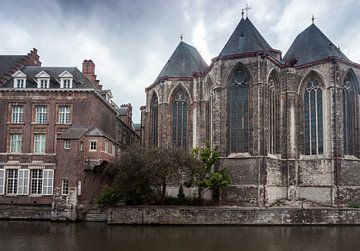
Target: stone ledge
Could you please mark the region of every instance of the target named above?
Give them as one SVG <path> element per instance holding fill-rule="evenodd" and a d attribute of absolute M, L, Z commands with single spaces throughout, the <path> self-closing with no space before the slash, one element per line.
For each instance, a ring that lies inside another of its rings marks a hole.
<path fill-rule="evenodd" d="M 308 208 L 304 209 L 298 208 L 248 208 L 226 207 L 119 207 L 115 208 L 110 208 L 108 212 L 107 224 L 134 224 L 145 225 L 149 224 L 172 225 L 321 225 L 344 224 L 360 224 L 360 209 L 340 208 Z"/>

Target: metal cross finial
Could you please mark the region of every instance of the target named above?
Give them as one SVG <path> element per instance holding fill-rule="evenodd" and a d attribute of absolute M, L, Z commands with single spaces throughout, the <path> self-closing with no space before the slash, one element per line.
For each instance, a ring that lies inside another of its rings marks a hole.
<path fill-rule="evenodd" d="M 312 15 L 312 24 L 314 24 L 314 19 L 315 21 L 314 15 Z"/>
<path fill-rule="evenodd" d="M 182 42 L 183 38 L 183 34 L 180 35 L 180 39 Z"/>
<path fill-rule="evenodd" d="M 252 7 L 250 7 L 247 3 L 244 9 L 243 7 L 241 14 L 242 12 L 242 18 L 245 10 L 246 12 L 246 18 L 248 18 L 248 13 L 250 9 L 252 9 Z"/>

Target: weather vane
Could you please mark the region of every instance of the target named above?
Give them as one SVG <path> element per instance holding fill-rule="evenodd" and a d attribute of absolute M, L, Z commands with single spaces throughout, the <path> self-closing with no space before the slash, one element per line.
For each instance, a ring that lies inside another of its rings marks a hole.
<path fill-rule="evenodd" d="M 251 8 L 253 7 L 250 7 L 247 3 L 244 9 L 243 7 L 241 14 L 242 14 L 242 19 L 244 16 L 244 10 L 246 13 L 246 18 L 248 18 L 248 14 L 249 10 L 253 9 Z"/>
<path fill-rule="evenodd" d="M 183 38 L 183 34 L 180 34 L 180 39 L 182 42 Z"/>
<path fill-rule="evenodd" d="M 314 23 L 315 18 L 313 14 L 312 16 L 312 24 L 314 24 Z"/>

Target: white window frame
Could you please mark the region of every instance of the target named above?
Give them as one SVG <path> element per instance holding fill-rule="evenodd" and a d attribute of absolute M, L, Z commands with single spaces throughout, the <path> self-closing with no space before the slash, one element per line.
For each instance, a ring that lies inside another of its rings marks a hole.
<path fill-rule="evenodd" d="M 20 133 L 10 133 L 9 136 L 9 144 L 10 144 L 9 148 L 9 152 L 12 153 L 21 153 L 22 151 L 22 134 Z"/>
<path fill-rule="evenodd" d="M 64 140 L 64 149 L 68 150 L 71 149 L 70 140 Z"/>
<path fill-rule="evenodd" d="M 79 150 L 82 151 L 83 151 L 84 145 L 84 143 L 82 142 L 80 142 Z"/>
<path fill-rule="evenodd" d="M 30 173 L 31 175 L 30 192 L 31 195 L 40 195 L 42 194 L 42 190 L 43 174 L 43 170 L 41 169 L 32 169 Z M 33 183 L 37 183 L 36 184 L 35 186 L 36 190 L 37 191 L 33 192 Z M 34 172 L 36 172 L 38 175 L 35 176 L 37 177 L 33 177 Z"/>
<path fill-rule="evenodd" d="M 26 88 L 26 78 L 15 78 L 14 81 L 14 88 L 23 89 L 21 88 Z"/>
<path fill-rule="evenodd" d="M 20 105 L 12 105 L 11 110 L 11 123 L 19 124 L 24 123 L 24 107 Z"/>
<path fill-rule="evenodd" d="M 41 124 L 45 124 L 47 123 L 48 115 L 47 117 L 48 112 L 47 107 L 46 105 L 40 105 L 35 107 L 35 123 Z"/>
<path fill-rule="evenodd" d="M 46 149 L 46 134 L 44 133 L 34 133 L 34 137 L 33 135 L 34 141 L 34 145 L 33 152 L 36 153 L 45 153 Z"/>
<path fill-rule="evenodd" d="M 70 106 L 68 105 L 62 105 L 60 106 L 59 107 L 59 115 L 58 120 L 59 124 L 71 124 L 71 113 Z"/>
<path fill-rule="evenodd" d="M 64 195 L 68 195 L 69 193 L 69 179 L 62 179 L 61 182 L 61 194 Z"/>
<path fill-rule="evenodd" d="M 107 153 L 109 153 L 109 142 L 106 140 L 105 139 L 104 146 L 104 151 Z"/>
<path fill-rule="evenodd" d="M 71 78 L 62 78 L 60 82 L 60 88 L 65 89 L 71 89 L 73 84 L 73 79 Z"/>
<path fill-rule="evenodd" d="M 16 195 L 17 194 L 18 182 L 18 169 L 6 169 L 6 194 L 12 196 Z M 12 192 L 9 192 L 9 188 L 10 180 L 9 182 L 10 178 L 12 180 L 11 191 Z M 10 172 L 14 174 L 13 177 L 9 178 Z"/>
<path fill-rule="evenodd" d="M 43 172 L 42 190 L 42 195 L 53 195 L 53 191 L 54 177 L 54 170 L 52 169 L 44 169 Z"/>
<path fill-rule="evenodd" d="M 4 195 L 5 193 L 5 169 L 0 169 L 0 195 Z"/>
<path fill-rule="evenodd" d="M 97 151 L 97 141 L 95 140 L 91 140 L 89 143 L 89 151 L 93 152 Z M 92 146 L 92 142 L 93 143 L 95 144 L 95 148 L 93 150 Z"/>
<path fill-rule="evenodd" d="M 17 190 L 17 195 L 28 195 L 29 193 L 29 169 L 18 169 L 18 173 Z"/>
<path fill-rule="evenodd" d="M 39 78 L 37 81 L 37 88 L 42 89 L 48 89 L 50 85 L 49 82 L 50 84 L 50 79 L 48 78 Z"/>

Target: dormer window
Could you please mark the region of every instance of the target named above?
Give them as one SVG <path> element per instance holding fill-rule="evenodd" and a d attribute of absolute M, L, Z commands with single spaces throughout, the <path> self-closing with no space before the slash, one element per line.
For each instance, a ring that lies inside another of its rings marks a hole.
<path fill-rule="evenodd" d="M 62 79 L 62 84 L 61 88 L 68 89 L 72 88 L 72 80 L 70 79 Z"/>
<path fill-rule="evenodd" d="M 62 72 L 59 76 L 60 80 L 60 88 L 65 89 L 70 89 L 72 88 L 73 80 L 73 75 L 67 71 Z"/>
<path fill-rule="evenodd" d="M 19 70 L 12 75 L 12 76 L 14 79 L 14 88 L 26 88 L 26 75 L 21 71 Z"/>
<path fill-rule="evenodd" d="M 50 87 L 50 75 L 49 75 L 44 71 L 42 71 L 35 76 L 37 79 L 37 88 L 46 89 Z"/>
<path fill-rule="evenodd" d="M 27 80 L 23 79 L 15 79 L 16 84 L 15 82 L 15 88 L 25 88 L 25 81 Z"/>
<path fill-rule="evenodd" d="M 47 79 L 40 79 L 38 84 L 38 88 L 49 88 L 49 80 Z"/>

